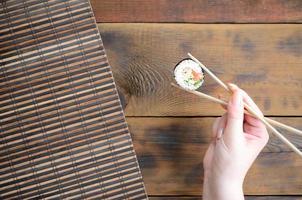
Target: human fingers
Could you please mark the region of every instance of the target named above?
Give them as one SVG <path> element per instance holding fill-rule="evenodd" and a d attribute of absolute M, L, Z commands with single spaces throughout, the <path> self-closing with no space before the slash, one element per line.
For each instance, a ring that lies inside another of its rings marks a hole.
<path fill-rule="evenodd" d="M 218 100 L 219 99 L 223 101 L 228 102 L 223 98 L 224 97 L 219 94 L 218 96 Z M 227 105 L 223 104 L 220 104 L 221 107 L 225 110 L 227 110 Z"/>
<path fill-rule="evenodd" d="M 262 129 L 258 127 L 256 127 L 247 123 L 244 123 L 243 128 L 245 134 L 256 136 L 256 137 L 261 138 L 263 130 L 264 129 Z"/>
<path fill-rule="evenodd" d="M 267 131 L 266 127 L 260 120 L 253 117 L 254 116 L 245 115 L 244 129 L 243 127 L 243 129 L 246 134 L 256 136 L 256 137 L 261 139 L 262 140 L 266 143 L 268 141 L 269 137 L 269 135 Z"/>
<path fill-rule="evenodd" d="M 261 116 L 263 116 L 263 113 L 262 112 L 252 99 L 245 91 L 234 84 L 230 84 L 236 86 L 240 91 L 243 97 L 243 101 L 254 110 L 257 111 L 255 112 Z M 223 109 L 227 110 L 227 106 L 222 104 L 220 104 Z M 222 100 L 223 100 L 222 96 L 220 95 L 217 97 Z"/>
<path fill-rule="evenodd" d="M 243 97 L 243 101 L 257 113 L 258 115 L 263 116 L 263 113 L 262 112 L 256 104 L 252 99 L 244 90 L 240 89 Z"/>
<path fill-rule="evenodd" d="M 245 114 L 244 117 L 244 119 L 245 123 L 246 123 L 254 127 L 263 128 L 265 128 L 265 126 L 262 121 L 257 118 L 256 118 L 253 116 Z"/>
<path fill-rule="evenodd" d="M 243 100 L 241 92 L 237 86 L 233 84 L 229 84 L 229 87 L 232 91 L 232 95 L 228 103 L 227 108 L 227 119 L 225 136 L 230 137 L 230 141 L 233 138 L 237 138 L 239 133 L 240 135 L 243 131 L 243 125 L 244 113 Z"/>
<path fill-rule="evenodd" d="M 216 138 L 217 134 L 218 126 L 219 122 L 221 119 L 221 117 L 217 117 L 214 121 L 213 125 L 212 126 L 212 138 Z"/>
<path fill-rule="evenodd" d="M 259 149 L 262 149 L 267 143 L 269 139 L 269 135 L 266 129 L 264 129 L 252 126 L 249 124 L 245 123 L 244 126 L 244 135 L 246 139 L 247 143 L 247 144 L 256 145 L 256 147 L 262 147 Z"/>
<path fill-rule="evenodd" d="M 216 138 L 218 139 L 221 138 L 225 128 L 227 120 L 227 113 L 225 113 L 221 118 L 218 124 L 217 130 L 217 134 Z"/>
<path fill-rule="evenodd" d="M 227 119 L 227 115 L 226 113 L 224 114 L 220 117 L 216 118 L 213 124 L 213 129 L 212 127 L 213 131 L 212 129 L 213 133 L 213 137 L 216 138 L 220 138 L 222 134 L 226 124 Z"/>

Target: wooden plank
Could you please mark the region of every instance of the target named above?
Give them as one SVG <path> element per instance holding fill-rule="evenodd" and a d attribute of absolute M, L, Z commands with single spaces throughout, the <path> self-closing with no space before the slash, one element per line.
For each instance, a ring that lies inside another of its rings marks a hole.
<path fill-rule="evenodd" d="M 202 191 L 203 174 L 202 161 L 205 152 L 211 139 L 211 128 L 214 118 L 210 117 L 178 118 L 167 117 L 161 118 L 146 117 L 148 118 L 128 117 L 126 119 L 133 137 L 134 145 L 142 171 L 145 184 L 149 195 L 201 195 Z M 302 164 L 302 160 L 281 143 L 275 137 L 271 137 L 270 142 L 258 158 L 247 175 L 244 187 L 244 190 L 247 195 L 302 195 L 302 174 L 301 170 Z M 275 118 L 281 121 L 301 128 L 302 118 Z M 285 132 L 284 134 L 302 149 L 302 138 L 291 135 Z"/>
<path fill-rule="evenodd" d="M 129 0 L 125 1 L 121 0 L 91 0 L 91 2 L 96 18 L 98 22 L 183 22 L 206 23 L 212 23 L 216 22 L 223 23 L 227 22 L 238 23 L 277 23 L 302 22 L 302 5 L 301 1 L 297 0 L 284 1 L 280 0 L 263 0 L 253 1 L 255 0 L 237 1 L 233 0 L 229 1 L 188 0 L 185 1 L 179 0 L 170 1 L 166 0 Z"/>
<path fill-rule="evenodd" d="M 302 196 L 245 196 L 245 199 L 248 200 L 301 200 L 302 198 Z M 163 196 L 158 196 L 156 197 L 149 197 L 150 200 L 202 200 L 202 196 L 198 196 L 184 197 L 179 197 L 175 196 L 171 197 Z"/>
<path fill-rule="evenodd" d="M 205 64 L 225 82 L 235 82 L 251 95 L 266 115 L 300 116 L 302 112 L 302 26 L 297 24 L 285 25 L 274 25 L 256 24 L 252 25 L 240 24 L 215 25 L 210 24 L 98 24 L 109 57 L 109 61 L 113 68 L 113 73 L 126 107 L 125 111 L 127 116 L 207 116 L 220 115 L 222 111 L 221 107 L 212 103 L 171 87 L 170 83 L 173 79 L 172 72 L 176 63 L 190 52 Z M 202 91 L 215 96 L 219 93 L 229 96 L 207 76 Z"/>

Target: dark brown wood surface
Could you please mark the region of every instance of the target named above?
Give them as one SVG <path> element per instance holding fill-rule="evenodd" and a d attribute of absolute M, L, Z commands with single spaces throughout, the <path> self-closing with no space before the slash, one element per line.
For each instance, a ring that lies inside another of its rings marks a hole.
<path fill-rule="evenodd" d="M 204 3 L 194 7 L 197 1 L 174 1 L 174 4 L 167 1 L 148 1 L 109 1 L 101 7 L 96 1 L 92 1 L 98 22 L 126 22 L 128 23 L 99 23 L 99 27 L 114 75 L 130 129 L 148 193 L 151 200 L 166 200 L 174 199 L 185 200 L 201 199 L 203 178 L 202 159 L 209 142 L 212 123 L 215 117 L 225 112 L 217 105 L 184 92 L 176 90 L 169 85 L 173 80 L 172 71 L 176 63 L 190 52 L 205 64 L 225 82 L 235 82 L 249 93 L 267 116 L 279 116 L 275 119 L 301 129 L 302 115 L 302 45 L 301 11 L 301 4 L 297 1 L 243 1 L 232 4 L 228 2 L 221 3 L 214 0 L 210 7 Z M 272 136 L 268 144 L 250 170 L 245 182 L 244 190 L 247 195 L 246 200 L 291 200 L 302 199 L 302 161 L 276 138 Z M 201 90 L 215 96 L 222 94 L 227 98 L 227 94 L 206 76 L 206 83 Z M 301 149 L 302 138 L 285 133 L 288 138 Z M 220 22 L 252 23 L 254 24 L 186 24 L 182 22 L 207 23 Z M 178 23 L 132 23 L 128 22 L 176 22 Z M 279 24 L 256 24 L 263 23 L 281 23 Z M 281 24 L 293 22 L 298 24 Z M 226 12 L 219 12 L 222 8 Z"/>
<path fill-rule="evenodd" d="M 179 22 L 210 23 L 232 22 L 230 23 L 281 23 L 302 22 L 302 4 L 300 0 L 252 0 L 238 1 L 234 0 L 222 1 L 196 0 L 172 0 L 174 1 L 165 0 L 91 0 L 91 2 L 96 18 L 98 22 Z"/>
<path fill-rule="evenodd" d="M 126 106 L 125 111 L 127 116 L 207 116 L 220 115 L 223 111 L 218 105 L 171 87 L 170 82 L 173 81 L 172 71 L 176 63 L 190 52 L 198 58 L 225 82 L 234 82 L 247 91 L 253 98 L 266 115 L 283 116 L 301 116 L 302 110 L 302 26 L 298 24 L 287 25 L 281 24 L 272 25 L 258 24 L 242 24 L 238 25 L 224 24 L 219 25 L 211 24 L 129 24 L 98 24 L 113 70 L 115 79 L 118 85 Z M 206 76 L 202 91 L 215 96 L 219 94 L 229 97 L 221 87 Z"/>
<path fill-rule="evenodd" d="M 129 126 L 147 190 L 151 200 L 186 200 L 201 199 L 203 176 L 202 159 L 210 141 L 211 127 L 215 116 L 221 115 L 223 111 L 219 106 L 170 87 L 170 83 L 173 79 L 172 72 L 174 65 L 189 52 L 201 60 L 226 82 L 235 82 L 250 94 L 266 115 L 278 117 L 273 118 L 302 130 L 302 26 L 302 4 L 300 0 L 215 1 L 197 0 L 180 1 L 156 0 L 128 0 L 91 0 L 97 22 L 108 22 L 99 25 Z M 130 140 L 114 87 L 110 81 L 110 89 L 104 90 L 102 85 L 104 80 L 112 81 L 111 73 L 106 79 L 102 79 L 108 67 L 106 58 L 95 29 L 94 22 L 88 1 L 43 1 L 43 5 L 38 5 L 39 0 L 25 1 L 12 1 L 0 1 L 4 10 L 19 9 L 13 15 L 0 14 L 1 27 L 0 31 L 1 45 L 1 72 L 3 81 L 0 81 L 1 105 L 1 133 L 1 143 L 8 142 L 1 146 L 1 169 L 0 192 L 10 197 L 23 193 L 24 197 L 38 197 L 43 190 L 47 196 L 56 195 L 64 186 L 65 195 L 90 196 L 103 195 L 102 191 L 89 186 L 95 184 L 97 178 L 111 183 L 118 182 L 119 174 L 128 180 L 133 180 L 139 195 L 143 195 L 143 189 L 131 146 Z M 248 200 L 261 200 L 302 199 L 302 160 L 276 138 L 272 136 L 268 144 L 254 163 L 246 178 L 244 190 Z M 99 142 L 106 139 L 102 135 L 104 127 L 91 118 L 99 116 L 95 105 L 90 102 L 99 100 L 93 97 L 90 81 L 91 75 L 86 72 L 86 68 L 93 69 L 94 75 L 93 83 L 100 86 L 96 90 L 102 95 L 108 94 L 110 101 L 101 101 L 105 113 L 109 115 L 114 130 L 122 126 L 121 130 L 126 136 L 116 136 L 109 142 Z M 117 168 L 110 155 L 105 169 L 98 170 L 99 163 L 92 159 L 104 159 L 105 151 L 112 148 L 111 141 L 119 143 L 113 149 L 122 152 L 122 167 Z M 63 52 L 67 53 L 68 58 L 74 56 L 85 56 L 90 65 L 80 60 L 68 63 L 73 75 L 53 66 L 54 61 L 58 66 L 67 60 Z M 202 91 L 212 95 L 222 94 L 228 96 L 214 83 L 207 78 Z M 283 132 L 293 143 L 302 149 L 302 138 Z M 87 159 L 88 154 L 82 153 L 93 146 L 100 156 Z M 83 85 L 74 85 L 69 76 L 79 75 L 83 80 Z M 49 111 L 44 108 L 51 102 L 51 106 L 60 106 L 62 112 Z M 86 175 L 84 186 L 77 187 L 80 173 Z M 127 150 L 131 151 L 131 165 L 125 158 Z M 60 127 L 71 131 L 62 135 L 58 134 Z M 44 63 L 44 56 L 54 58 L 49 64 Z M 41 19 L 51 14 L 53 19 L 46 21 Z M 55 90 L 47 90 L 47 85 L 55 86 Z M 20 127 L 16 124 L 17 118 L 22 118 Z M 56 169 L 65 169 L 64 174 L 58 173 Z M 76 131 L 78 126 L 83 126 L 84 131 Z M 65 42 L 53 40 L 59 36 Z M 18 26 L 12 30 L 7 27 L 12 25 Z M 50 152 L 48 144 L 55 146 Z M 40 125 L 43 133 L 37 134 Z M 17 99 L 14 103 L 10 102 L 12 97 Z M 58 186 L 51 183 L 62 181 Z M 35 107 L 39 107 L 38 112 L 33 112 Z M 153 22 L 151 23 L 129 23 L 131 22 Z M 46 72 L 51 81 L 44 77 Z M 112 112 L 122 118 L 115 118 Z M 65 100 L 75 95 L 75 99 Z M 43 9 L 36 13 L 35 8 Z M 116 124 L 112 118 L 119 119 Z M 27 90 L 30 85 L 34 90 Z M 51 135 L 44 131 L 51 131 Z M 14 169 L 10 168 L 15 163 Z"/>

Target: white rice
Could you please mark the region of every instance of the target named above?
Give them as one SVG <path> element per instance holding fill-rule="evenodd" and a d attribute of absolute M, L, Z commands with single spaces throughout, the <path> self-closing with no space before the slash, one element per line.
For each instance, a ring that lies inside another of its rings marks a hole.
<path fill-rule="evenodd" d="M 198 89 L 203 83 L 204 81 L 203 72 L 201 67 L 194 61 L 190 59 L 186 59 L 182 61 L 175 67 L 174 72 L 175 79 L 178 84 L 185 89 L 194 90 Z M 191 70 L 193 70 L 198 73 L 202 74 L 202 76 L 200 80 L 201 81 L 196 84 L 195 84 L 191 82 L 185 81 L 188 80 L 188 76 L 191 75 Z"/>

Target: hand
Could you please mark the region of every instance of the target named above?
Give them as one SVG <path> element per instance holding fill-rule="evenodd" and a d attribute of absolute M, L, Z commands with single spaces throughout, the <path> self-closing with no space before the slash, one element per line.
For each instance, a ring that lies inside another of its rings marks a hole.
<path fill-rule="evenodd" d="M 264 116 L 260 110 L 248 95 L 234 84 L 228 84 L 233 93 L 227 105 L 227 112 L 221 117 L 217 118 L 213 125 L 213 140 L 206 153 L 204 159 L 204 181 L 203 198 L 209 200 L 231 200 L 244 199 L 242 187 L 245 176 L 248 170 L 260 152 L 266 144 L 268 142 L 269 136 L 265 126 L 261 121 L 251 116 L 244 114 L 244 102 L 254 109 L 259 115 Z"/>

